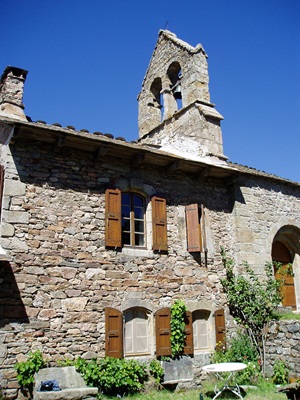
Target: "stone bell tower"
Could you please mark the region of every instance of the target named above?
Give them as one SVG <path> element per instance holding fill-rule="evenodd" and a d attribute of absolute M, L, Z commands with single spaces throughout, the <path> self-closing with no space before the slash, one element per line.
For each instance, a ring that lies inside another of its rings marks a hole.
<path fill-rule="evenodd" d="M 161 30 L 142 85 L 142 89 L 138 97 L 139 111 L 138 123 L 139 127 L 139 141 L 145 144 L 154 145 L 163 150 L 186 157 L 215 164 L 225 163 L 226 158 L 223 153 L 222 135 L 219 121 L 224 118 L 218 113 L 211 102 L 208 85 L 209 79 L 208 75 L 207 56 L 203 48 L 200 44 L 194 47 L 181 40 L 174 34 L 165 30 Z"/>

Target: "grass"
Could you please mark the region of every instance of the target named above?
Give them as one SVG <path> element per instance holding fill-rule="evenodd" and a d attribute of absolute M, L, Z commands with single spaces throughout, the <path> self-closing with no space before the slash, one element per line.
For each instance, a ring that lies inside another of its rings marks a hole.
<path fill-rule="evenodd" d="M 147 393 L 143 393 L 130 396 L 126 396 L 125 399 L 138 400 L 199 400 L 201 392 L 203 395 L 203 400 L 211 400 L 214 396 L 213 389 L 213 385 L 208 383 L 202 388 L 197 390 L 193 390 L 176 392 L 172 392 L 165 390 L 158 391 L 154 391 Z M 286 395 L 281 393 L 277 393 L 277 389 L 274 385 L 264 382 L 256 388 L 245 388 L 245 390 L 242 394 L 245 400 L 285 400 L 287 399 Z M 228 391 L 229 392 L 224 391 L 219 397 L 218 395 L 218 400 L 229 400 L 240 399 L 232 393 Z M 101 400 L 105 400 L 110 399 L 107 397 L 101 395 Z"/>
<path fill-rule="evenodd" d="M 278 312 L 277 315 L 280 320 L 300 320 L 300 313 L 295 313 L 291 311 L 286 311 L 282 312 Z"/>

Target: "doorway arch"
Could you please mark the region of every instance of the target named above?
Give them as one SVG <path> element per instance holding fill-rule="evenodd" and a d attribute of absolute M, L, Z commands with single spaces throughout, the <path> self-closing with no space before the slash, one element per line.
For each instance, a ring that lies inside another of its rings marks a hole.
<path fill-rule="evenodd" d="M 281 291 L 283 296 L 282 303 L 283 307 L 288 307 L 294 310 L 299 308 L 300 298 L 300 230 L 298 227 L 290 225 L 285 225 L 280 228 L 275 235 L 272 244 L 271 254 L 273 262 L 277 262 L 281 264 L 281 266 L 275 266 L 274 271 L 275 278 L 283 280 L 283 285 Z"/>

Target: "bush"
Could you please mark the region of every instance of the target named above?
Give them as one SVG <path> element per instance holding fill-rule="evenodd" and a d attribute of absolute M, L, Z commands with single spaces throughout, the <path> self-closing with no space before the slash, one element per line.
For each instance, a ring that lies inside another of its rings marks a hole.
<path fill-rule="evenodd" d="M 27 360 L 23 362 L 16 363 L 14 367 L 17 372 L 17 379 L 19 384 L 22 389 L 26 389 L 32 392 L 34 381 L 34 374 L 39 371 L 39 369 L 45 367 L 45 362 L 41 352 L 37 350 L 34 353 L 30 352 Z"/>
<path fill-rule="evenodd" d="M 77 360 L 75 365 L 77 370 L 81 373 L 87 385 L 97 387 L 105 394 L 111 396 L 136 393 L 144 387 L 144 382 L 149 378 L 146 370 L 146 366 L 141 364 L 134 360 L 119 359 L 107 357 L 98 361 L 95 359 L 89 362 L 81 358 Z"/>
<path fill-rule="evenodd" d="M 149 369 L 150 375 L 152 375 L 156 382 L 159 383 L 161 382 L 164 375 L 164 370 L 160 362 L 156 360 L 152 360 L 149 365 Z"/>
<path fill-rule="evenodd" d="M 242 362 L 247 364 L 247 368 L 239 372 L 235 381 L 239 384 L 256 384 L 260 379 L 262 377 L 260 363 L 258 357 L 258 353 L 256 347 L 252 343 L 249 337 L 241 333 L 236 337 L 233 338 L 230 343 L 228 349 L 218 350 L 213 353 L 211 360 L 213 363 L 228 362 Z"/>
<path fill-rule="evenodd" d="M 284 361 L 280 359 L 277 359 L 274 364 L 274 368 L 273 366 L 274 371 L 272 379 L 275 384 L 285 384 L 289 382 L 289 371 Z"/>

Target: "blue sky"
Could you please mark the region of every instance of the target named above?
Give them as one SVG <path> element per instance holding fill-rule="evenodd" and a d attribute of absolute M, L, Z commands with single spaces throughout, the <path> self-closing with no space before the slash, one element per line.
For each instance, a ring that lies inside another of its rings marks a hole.
<path fill-rule="evenodd" d="M 165 28 L 173 32 L 181 39 L 194 46 L 200 42 L 208 55 L 211 100 L 225 119 L 222 123 L 224 150 L 230 161 L 246 165 L 296 181 L 300 181 L 300 22 L 300 0 L 151 0 L 15 0 L 2 4 L 0 21 L 1 45 L 1 73 L 8 64 L 29 70 L 25 87 L 24 101 L 26 114 L 34 120 L 44 120 L 48 123 L 60 122 L 63 126 L 72 125 L 77 129 L 87 129 L 91 132 L 98 131 L 124 137 L 129 141 L 138 138 L 137 121 L 137 96 L 157 39 L 158 30 Z"/>

